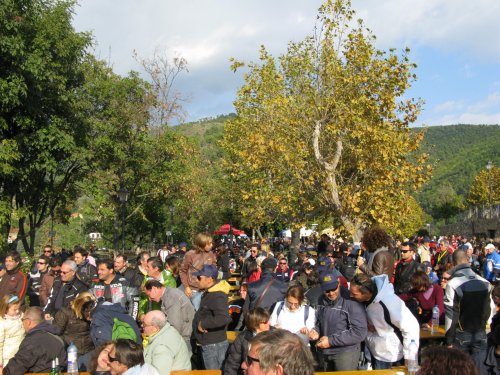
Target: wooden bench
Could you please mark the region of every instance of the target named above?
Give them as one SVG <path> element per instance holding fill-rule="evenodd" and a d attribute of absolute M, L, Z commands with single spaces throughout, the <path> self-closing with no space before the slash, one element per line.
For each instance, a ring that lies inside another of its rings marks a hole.
<path fill-rule="evenodd" d="M 172 371 L 171 370 L 170 375 L 220 375 L 222 374 L 221 370 L 178 370 L 176 371 Z"/>
<path fill-rule="evenodd" d="M 358 375 L 362 374 L 371 375 L 406 375 L 408 374 L 407 370 L 403 367 L 396 367 L 396 368 L 381 370 L 360 370 L 346 371 L 324 372 L 315 372 L 314 375 Z"/>

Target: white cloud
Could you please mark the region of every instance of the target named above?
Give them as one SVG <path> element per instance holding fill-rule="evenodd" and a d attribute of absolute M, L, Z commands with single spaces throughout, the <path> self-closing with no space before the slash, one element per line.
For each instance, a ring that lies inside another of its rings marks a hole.
<path fill-rule="evenodd" d="M 443 103 L 442 103 L 435 106 L 432 110 L 437 113 L 455 111 L 464 109 L 464 105 L 463 101 L 448 101 Z"/>
<path fill-rule="evenodd" d="M 74 24 L 77 30 L 92 30 L 98 44 L 96 51 L 97 56 L 110 61 L 118 74 L 125 74 L 131 69 L 140 70 L 140 66 L 132 57 L 132 51 L 136 50 L 140 56 L 151 56 L 158 47 L 166 49 L 170 56 L 177 54 L 187 58 L 190 73 L 179 78 L 176 87 L 193 100 L 187 107 L 191 119 L 223 113 L 231 111 L 237 88 L 242 82 L 241 74 L 233 74 L 229 68 L 229 57 L 247 61 L 257 61 L 259 46 L 263 43 L 274 56 L 285 51 L 288 42 L 301 40 L 312 32 L 316 20 L 317 10 L 323 0 L 261 0 L 245 1 L 223 0 L 142 0 L 80 0 L 80 4 L 76 9 Z M 352 0 L 352 6 L 377 37 L 377 45 L 381 48 L 393 47 L 400 49 L 409 46 L 417 60 L 430 50 L 451 52 L 463 57 L 461 73 L 472 82 L 481 74 L 477 61 L 500 64 L 500 44 L 497 39 L 500 34 L 500 0 L 379 0 Z M 438 98 L 439 105 L 434 106 L 430 113 L 449 113 L 468 109 L 459 107 L 460 101 L 452 102 L 447 98 Z M 447 85 L 447 75 L 437 67 L 432 73 L 436 84 Z M 416 95 L 426 99 L 427 93 L 423 92 Z M 500 80 L 497 76 L 490 78 L 492 82 Z M 468 111 L 477 115 L 479 111 Z"/>
<path fill-rule="evenodd" d="M 365 20 L 366 25 L 372 29 L 383 47 L 398 47 L 403 42 L 409 46 L 424 45 L 441 50 L 466 52 L 472 53 L 485 60 L 490 58 L 500 63 L 500 44 L 497 37 L 500 33 L 500 2 L 496 0 L 418 0 L 385 0 L 381 1 L 363 0 L 353 0 L 353 6 L 359 9 L 358 15 Z"/>
<path fill-rule="evenodd" d="M 476 102 L 465 105 L 463 101 L 450 101 L 436 105 L 432 110 L 432 113 L 446 113 L 436 117 L 425 118 L 420 121 L 428 125 L 474 124 L 500 124 L 500 92 L 493 92 L 485 98 Z"/>

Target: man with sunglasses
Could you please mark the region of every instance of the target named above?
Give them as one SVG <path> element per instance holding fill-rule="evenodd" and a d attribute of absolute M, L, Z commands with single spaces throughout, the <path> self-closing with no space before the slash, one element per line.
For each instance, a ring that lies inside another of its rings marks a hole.
<path fill-rule="evenodd" d="M 51 324 L 44 321 L 43 313 L 40 307 L 29 307 L 24 314 L 22 321 L 23 327 L 26 334 L 15 356 L 9 360 L 8 364 L 3 369 L 3 375 L 17 375 L 27 373 L 49 373 L 51 370 L 51 364 L 53 359 L 58 358 L 61 366 L 66 365 L 66 354 L 65 345 L 62 339 L 58 336 L 56 336 L 57 328 Z"/>
<path fill-rule="evenodd" d="M 78 294 L 89 289 L 81 280 L 76 277 L 77 264 L 71 260 L 66 260 L 61 267 L 60 275 L 55 278 L 47 304 L 44 309 L 46 319 L 51 319 L 55 314 L 58 311 L 63 307 L 68 307 Z"/>
<path fill-rule="evenodd" d="M 288 263 L 286 258 L 282 257 L 281 259 L 280 257 L 278 264 L 278 268 L 274 277 L 278 280 L 288 283 L 292 278 L 294 271 L 288 267 Z"/>
<path fill-rule="evenodd" d="M 250 250 L 250 254 L 244 261 L 241 270 L 241 274 L 242 278 L 245 278 L 249 276 L 248 272 L 249 264 L 253 262 L 256 262 L 256 260 L 259 255 L 261 249 L 260 244 L 254 243 L 253 245 L 252 243 Z"/>
<path fill-rule="evenodd" d="M 349 371 L 357 369 L 361 348 L 361 343 L 365 340 L 367 333 L 367 320 L 365 308 L 362 304 L 350 298 L 348 290 L 343 288 L 334 272 L 329 271 L 321 274 L 321 287 L 323 294 L 317 307 L 316 325 L 309 333 L 310 340 L 317 340 L 316 347 L 321 350 L 323 361 L 323 371 Z"/>
<path fill-rule="evenodd" d="M 42 254 L 38 259 L 35 267 L 33 267 L 29 274 L 28 285 L 28 293 L 30 300 L 30 306 L 40 306 L 39 290 L 44 276 L 48 273 L 49 269 L 49 264 L 50 258 Z"/>
<path fill-rule="evenodd" d="M 241 366 L 244 371 L 247 375 L 265 375 L 269 374 L 284 375 L 313 375 L 314 371 L 314 359 L 311 352 L 304 342 L 296 335 L 288 331 L 281 329 L 276 329 L 268 331 L 262 332 L 252 338 L 249 342 L 249 350 L 245 360 Z"/>
<path fill-rule="evenodd" d="M 419 269 L 420 265 L 421 264 L 414 259 L 417 248 L 416 243 L 404 242 L 401 247 L 401 260 L 397 264 L 395 269 L 394 284 L 394 289 L 396 294 L 398 295 L 409 292 L 412 287 L 411 281 L 410 280 L 413 274 Z"/>

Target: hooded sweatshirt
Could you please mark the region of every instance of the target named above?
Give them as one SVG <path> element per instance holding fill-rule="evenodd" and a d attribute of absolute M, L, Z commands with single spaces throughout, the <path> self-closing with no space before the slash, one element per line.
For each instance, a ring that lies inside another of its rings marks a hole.
<path fill-rule="evenodd" d="M 224 280 L 221 280 L 208 289 L 203 293 L 199 309 L 197 310 L 193 320 L 193 330 L 195 338 L 200 345 L 205 345 L 219 343 L 227 340 L 227 326 L 232 320 L 229 314 L 228 299 L 228 295 L 231 289 L 231 285 Z M 202 328 L 208 332 L 199 332 L 198 326 L 201 321 Z"/>
<path fill-rule="evenodd" d="M 415 317 L 400 298 L 394 292 L 393 286 L 389 281 L 386 274 L 372 277 L 377 287 L 377 293 L 367 307 L 367 311 L 368 323 L 374 326 L 375 332 L 368 332 L 366 339 L 366 343 L 372 354 L 378 360 L 388 362 L 394 362 L 400 360 L 403 356 L 407 359 L 409 346 L 413 339 L 418 346 L 419 344 L 420 325 Z M 400 340 L 393 327 L 386 321 L 382 304 L 385 305 L 389 313 L 390 322 L 401 331 L 403 338 L 403 344 Z"/>

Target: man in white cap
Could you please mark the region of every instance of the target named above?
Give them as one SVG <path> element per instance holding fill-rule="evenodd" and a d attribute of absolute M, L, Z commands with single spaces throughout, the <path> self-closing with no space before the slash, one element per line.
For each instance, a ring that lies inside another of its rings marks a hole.
<path fill-rule="evenodd" d="M 490 243 L 485 246 L 485 249 L 487 253 L 486 259 L 484 263 L 484 271 L 483 269 L 485 279 L 491 282 L 496 281 L 500 276 L 500 255 L 497 250 L 494 244 Z"/>

